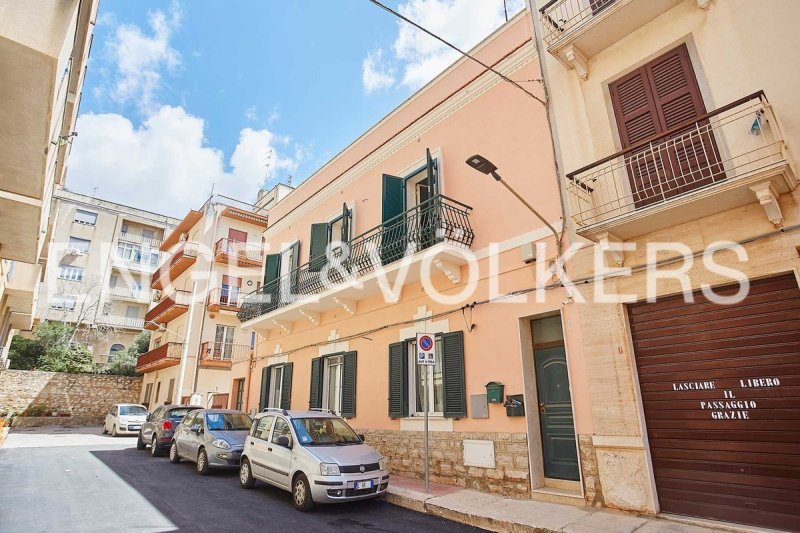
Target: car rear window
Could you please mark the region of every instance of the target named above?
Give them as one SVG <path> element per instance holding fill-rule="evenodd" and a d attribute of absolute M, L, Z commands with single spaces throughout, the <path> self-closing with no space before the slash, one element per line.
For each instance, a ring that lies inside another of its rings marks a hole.
<path fill-rule="evenodd" d="M 183 408 L 185 409 L 174 409 L 169 411 L 168 416 L 169 420 L 179 420 L 195 409 Z"/>
<path fill-rule="evenodd" d="M 119 415 L 147 415 L 148 413 L 147 409 L 142 406 L 123 406 L 125 405 L 119 407 Z"/>

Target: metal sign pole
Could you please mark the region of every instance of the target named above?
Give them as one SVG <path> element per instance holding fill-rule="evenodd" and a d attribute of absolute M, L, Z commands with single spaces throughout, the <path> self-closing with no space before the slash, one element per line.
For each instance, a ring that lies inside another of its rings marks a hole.
<path fill-rule="evenodd" d="M 428 365 L 419 365 L 424 371 L 424 393 L 423 397 L 424 417 L 424 469 L 425 493 L 429 493 L 429 444 L 428 435 L 429 431 L 428 424 L 428 374 Z"/>

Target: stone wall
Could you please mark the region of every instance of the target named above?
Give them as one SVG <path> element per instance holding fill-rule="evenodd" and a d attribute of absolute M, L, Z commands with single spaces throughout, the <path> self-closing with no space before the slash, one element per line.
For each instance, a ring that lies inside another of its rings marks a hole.
<path fill-rule="evenodd" d="M 597 507 L 601 507 L 604 505 L 602 488 L 598 468 L 598 464 L 596 452 L 591 435 L 578 435 L 578 444 L 581 461 L 582 478 L 584 489 L 584 498 L 587 505 Z"/>
<path fill-rule="evenodd" d="M 31 419 L 41 417 L 41 424 L 52 423 L 72 425 L 79 420 L 83 425 L 100 424 L 114 403 L 138 403 L 143 378 L 89 374 L 74 374 L 34 371 L 8 370 L 0 370 L 0 414 L 15 414 L 20 417 L 29 415 Z M 20 424 L 28 424 L 35 421 L 19 419 Z M 74 417 L 74 421 L 67 420 Z"/>
<path fill-rule="evenodd" d="M 429 432 L 429 472 L 431 481 L 516 497 L 530 497 L 531 491 L 530 485 L 527 437 L 526 433 L 459 432 Z M 356 430 L 365 435 L 367 443 L 375 448 L 387 458 L 390 471 L 399 475 L 415 478 L 422 478 L 424 474 L 424 462 L 423 433 L 418 431 Z M 494 441 L 495 468 L 484 468 L 464 465 L 463 439 L 486 440 Z"/>

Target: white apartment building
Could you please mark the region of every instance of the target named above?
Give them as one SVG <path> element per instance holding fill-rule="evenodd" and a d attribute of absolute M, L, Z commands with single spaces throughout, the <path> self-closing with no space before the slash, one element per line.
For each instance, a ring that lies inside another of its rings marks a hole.
<path fill-rule="evenodd" d="M 153 299 L 150 282 L 162 256 L 159 249 L 164 238 L 180 221 L 174 218 L 61 189 L 54 196 L 54 222 L 44 277 L 41 285 L 36 319 L 64 321 L 78 326 L 80 338 L 92 351 L 96 363 L 105 364 L 114 354 L 127 348 L 135 336 L 144 329 L 145 316 Z"/>

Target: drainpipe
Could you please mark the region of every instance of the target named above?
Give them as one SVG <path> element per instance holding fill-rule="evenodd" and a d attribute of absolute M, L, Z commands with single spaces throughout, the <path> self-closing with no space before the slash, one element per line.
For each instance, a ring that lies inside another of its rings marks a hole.
<path fill-rule="evenodd" d="M 188 321 L 187 322 L 187 329 L 183 338 L 181 360 L 179 370 L 178 384 L 179 390 L 179 396 L 178 401 L 180 403 L 184 395 L 184 383 L 186 368 L 188 362 L 189 344 L 189 340 L 191 332 L 191 328 L 194 315 L 195 307 L 194 305 L 190 305 Z M 197 290 L 197 282 L 194 280 L 192 288 L 192 298 L 191 302 L 194 302 Z"/>
<path fill-rule="evenodd" d="M 214 211 L 214 221 L 212 233 L 211 248 L 209 256 L 209 263 L 206 280 L 206 289 L 203 298 L 203 319 L 201 322 L 197 348 L 197 354 L 192 387 L 192 393 L 196 393 L 197 383 L 199 377 L 200 359 L 201 355 L 199 349 L 201 343 L 205 325 L 208 302 L 208 295 L 210 291 L 211 279 L 214 261 L 214 252 L 213 247 L 216 242 L 218 223 L 220 216 L 216 209 L 216 205 L 209 198 L 210 206 Z"/>

